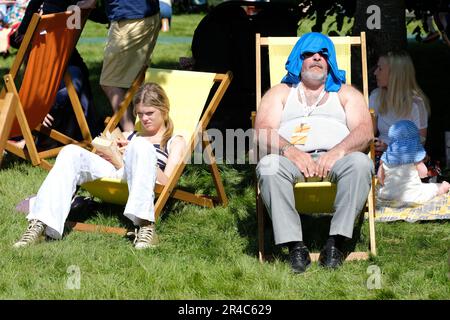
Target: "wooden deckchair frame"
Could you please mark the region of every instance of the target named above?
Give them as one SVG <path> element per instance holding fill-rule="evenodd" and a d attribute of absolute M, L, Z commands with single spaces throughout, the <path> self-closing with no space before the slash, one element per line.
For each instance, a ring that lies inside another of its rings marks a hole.
<path fill-rule="evenodd" d="M 209 138 L 206 133 L 206 129 L 209 123 L 232 80 L 232 74 L 229 70 L 226 74 L 215 74 L 214 82 L 219 85 L 215 89 L 213 85 L 214 93 L 208 104 L 204 110 L 196 128 L 191 137 L 185 137 L 189 138 L 183 158 L 186 161 L 181 161 L 165 185 L 155 184 L 155 194 L 158 195 L 155 205 L 155 220 L 158 220 L 169 198 L 180 200 L 202 206 L 211 208 L 219 204 L 227 207 L 228 201 L 217 164 L 210 143 Z M 198 137 L 203 137 L 201 142 L 204 148 L 205 160 L 208 164 L 212 174 L 212 178 L 217 192 L 217 197 L 195 194 L 175 188 L 183 172 L 185 167 L 195 148 L 198 142 Z M 100 232 L 113 233 L 123 235 L 127 234 L 127 229 L 123 228 L 108 227 L 79 222 L 70 222 L 69 224 L 74 230 L 92 232 Z M 107 127 L 109 131 L 113 130 L 128 107 L 124 104 L 121 109 L 116 112 L 110 120 Z"/>
<path fill-rule="evenodd" d="M 76 144 L 87 148 L 92 140 L 90 131 L 80 102 L 69 72 L 66 69 L 63 80 L 66 86 L 74 113 L 82 135 L 83 139 L 78 141 L 54 129 L 49 129 L 41 124 L 34 128 L 30 127 L 21 102 L 16 85 L 14 81 L 19 73 L 20 68 L 25 61 L 27 55 L 30 49 L 33 36 L 37 30 L 42 17 L 40 14 L 35 13 L 30 22 L 19 50 L 10 70 L 4 77 L 5 86 L 2 90 L 0 97 L 4 98 L 7 93 L 12 93 L 16 100 L 6 99 L 0 106 L 0 113 L 10 115 L 4 118 L 5 123 L 0 123 L 2 134 L 2 138 L 0 146 L 0 162 L 2 157 L 4 148 L 8 151 L 26 160 L 30 160 L 33 166 L 39 166 L 49 171 L 53 165 L 44 159 L 57 156 L 62 147 L 58 147 L 42 152 L 38 152 L 32 131 L 42 133 L 63 144 Z M 12 123 L 17 118 L 26 147 L 23 149 L 19 148 L 13 143 L 7 140 Z M 82 11 L 82 24 L 78 36 L 79 36 L 89 13 L 88 11 Z M 51 18 L 57 14 L 50 14 L 45 16 Z M 14 101 L 14 103 L 8 103 L 8 101 Z M 75 46 L 78 39 L 75 39 Z"/>
<path fill-rule="evenodd" d="M 256 107 L 257 111 L 262 97 L 262 77 L 261 48 L 273 45 L 289 45 L 294 46 L 299 37 L 261 37 L 259 33 L 256 36 Z M 369 258 L 369 253 L 375 257 L 377 253 L 376 249 L 375 230 L 375 195 L 374 191 L 375 181 L 375 177 L 373 176 L 366 206 L 368 213 L 370 239 L 369 240 L 369 252 L 351 252 L 346 258 L 346 260 L 365 260 Z M 352 46 L 360 46 L 361 52 L 362 77 L 363 89 L 363 93 L 366 103 L 368 103 L 368 80 L 366 46 L 366 41 L 365 32 L 361 32 L 361 36 L 341 37 L 330 37 L 334 44 L 344 44 Z M 256 206 L 258 226 L 258 257 L 261 263 L 266 260 L 264 240 L 264 232 L 265 206 L 260 195 L 258 186 L 257 184 L 256 189 L 257 204 Z M 333 185 L 329 182 L 305 182 L 312 184 L 320 184 L 321 186 L 330 187 Z M 375 152 L 373 143 L 371 143 L 369 153 L 370 158 L 375 159 Z M 311 259 L 316 262 L 319 257 L 319 253 L 311 253 Z M 256 116 L 256 112 L 252 112 L 252 118 L 253 128 Z M 374 123 L 374 114 L 372 109 L 371 112 L 372 120 Z"/>

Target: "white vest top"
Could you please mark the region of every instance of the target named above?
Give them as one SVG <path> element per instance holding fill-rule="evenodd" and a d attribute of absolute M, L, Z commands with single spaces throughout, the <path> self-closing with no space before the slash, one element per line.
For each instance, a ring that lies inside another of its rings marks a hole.
<path fill-rule="evenodd" d="M 304 104 L 299 100 L 298 91 L 298 84 L 292 87 L 290 91 L 282 113 L 278 134 L 301 150 L 306 152 L 318 149 L 330 150 L 344 139 L 350 132 L 346 123 L 346 116 L 343 108 L 340 102 L 337 92 L 329 92 L 328 97 L 325 103 L 315 107 L 309 115 L 308 114 Z M 301 123 L 308 128 L 306 133 L 298 133 L 305 132 L 300 129 Z M 301 141 L 295 138 L 302 134 L 306 135 L 306 138 Z"/>

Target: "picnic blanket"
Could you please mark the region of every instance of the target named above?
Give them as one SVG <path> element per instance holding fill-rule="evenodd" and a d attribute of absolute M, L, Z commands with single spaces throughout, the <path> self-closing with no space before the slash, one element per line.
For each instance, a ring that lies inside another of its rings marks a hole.
<path fill-rule="evenodd" d="M 408 202 L 382 200 L 377 198 L 375 212 L 375 221 L 380 222 L 388 222 L 402 220 L 409 222 L 424 221 L 444 219 L 450 219 L 450 192 L 436 197 L 424 204 L 406 203 Z"/>

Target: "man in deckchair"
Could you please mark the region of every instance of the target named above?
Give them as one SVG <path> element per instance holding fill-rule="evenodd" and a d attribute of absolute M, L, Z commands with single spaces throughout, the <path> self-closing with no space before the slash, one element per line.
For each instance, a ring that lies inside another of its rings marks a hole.
<path fill-rule="evenodd" d="M 371 185 L 371 177 L 373 173 L 373 163 L 365 153 L 373 137 L 371 116 L 362 94 L 354 88 L 345 84 L 345 72 L 338 69 L 334 45 L 327 36 L 317 33 L 308 33 L 301 37 L 290 54 L 286 64 L 287 74 L 280 83 L 271 88 L 263 97 L 257 114 L 256 125 L 260 147 L 278 151 L 262 158 L 257 167 L 257 173 L 262 197 L 272 220 L 276 244 L 288 246 L 292 270 L 297 273 L 305 272 L 311 261 L 308 249 L 303 242 L 301 221 L 295 206 L 293 185 L 297 182 L 313 177 L 327 178 L 338 186 L 334 207 L 335 211 L 331 223 L 328 240 L 319 257 L 319 264 L 324 267 L 335 268 L 344 261 L 343 244 L 344 240 L 352 237 L 355 220 L 365 205 Z"/>
<path fill-rule="evenodd" d="M 153 246 L 158 242 L 155 231 L 154 198 L 154 192 L 155 182 L 166 183 L 168 179 L 182 158 L 186 144 L 184 138 L 178 135 L 173 136 L 173 129 L 172 121 L 169 116 L 169 101 L 163 89 L 155 83 L 147 83 L 140 88 L 134 98 L 134 113 L 139 118 L 141 130 L 137 132 L 129 132 L 126 139 L 117 141 L 118 146 L 124 151 L 124 167 L 115 167 L 107 156 L 103 154 L 95 154 L 75 145 L 68 145 L 61 150 L 52 169 L 41 186 L 28 216 L 29 226 L 20 240 L 13 247 L 23 247 L 36 242 L 41 239 L 44 234 L 55 239 L 62 239 L 64 225 L 70 210 L 71 200 L 77 185 L 105 177 L 118 178 L 126 181 L 128 185 L 129 195 L 123 214 L 132 221 L 135 226 L 139 227 L 134 243 L 135 249 L 145 249 Z"/>

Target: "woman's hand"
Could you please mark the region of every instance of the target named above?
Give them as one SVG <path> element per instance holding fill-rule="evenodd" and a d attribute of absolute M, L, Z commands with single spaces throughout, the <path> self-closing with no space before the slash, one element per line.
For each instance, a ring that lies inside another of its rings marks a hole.
<path fill-rule="evenodd" d="M 96 154 L 101 157 L 105 160 L 111 163 L 112 163 L 112 158 L 106 154 L 101 152 L 97 150 L 96 149 L 95 154 Z"/>
<path fill-rule="evenodd" d="M 125 151 L 127 146 L 128 146 L 129 142 L 129 140 L 125 139 L 117 139 L 116 142 L 120 152 L 121 152 L 123 155 Z"/>
<path fill-rule="evenodd" d="M 384 152 L 387 148 L 387 144 L 382 140 L 378 138 L 375 138 L 374 141 L 375 151 Z"/>

